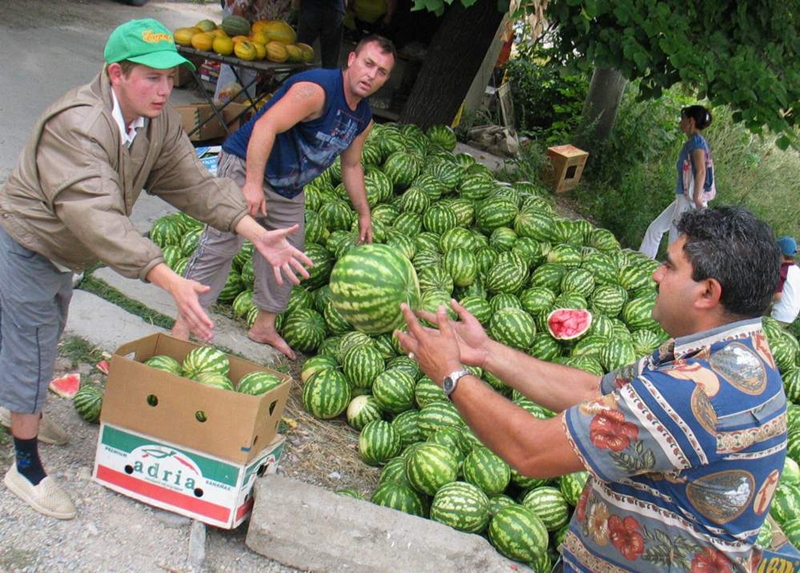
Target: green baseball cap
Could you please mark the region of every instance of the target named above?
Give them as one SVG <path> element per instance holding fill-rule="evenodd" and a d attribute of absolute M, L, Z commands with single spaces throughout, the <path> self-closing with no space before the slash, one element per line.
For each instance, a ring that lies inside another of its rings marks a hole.
<path fill-rule="evenodd" d="M 142 19 L 130 21 L 117 27 L 111 34 L 105 47 L 104 57 L 107 64 L 117 63 L 126 60 L 156 69 L 166 69 L 185 64 L 194 70 L 195 66 L 188 60 L 178 53 L 172 33 L 158 21 L 153 19 Z"/>

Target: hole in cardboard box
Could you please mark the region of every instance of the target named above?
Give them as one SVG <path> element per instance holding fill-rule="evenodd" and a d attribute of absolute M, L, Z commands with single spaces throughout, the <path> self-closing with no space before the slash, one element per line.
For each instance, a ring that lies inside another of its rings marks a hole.
<path fill-rule="evenodd" d="M 277 400 L 271 403 L 269 409 L 269 415 L 271 416 L 277 404 Z"/>
<path fill-rule="evenodd" d="M 151 394 L 146 397 L 147 404 L 152 407 L 156 407 L 157 406 L 159 401 L 156 395 Z"/>
<path fill-rule="evenodd" d="M 262 464 L 258 469 L 256 473 L 257 477 L 263 477 L 266 473 L 269 464 Z"/>
<path fill-rule="evenodd" d="M 125 473 L 129 475 L 131 475 L 134 471 L 133 467 L 130 465 L 125 465 L 124 468 Z"/>
<path fill-rule="evenodd" d="M 200 410 L 195 413 L 195 418 L 196 418 L 198 422 L 203 423 L 207 421 L 207 417 L 204 411 Z"/>
<path fill-rule="evenodd" d="M 257 443 L 258 439 L 258 435 L 256 435 L 253 440 L 253 445 L 255 445 Z"/>
<path fill-rule="evenodd" d="M 204 492 L 202 488 L 195 488 L 193 492 L 195 496 L 196 497 L 200 498 L 201 497 L 204 495 Z"/>

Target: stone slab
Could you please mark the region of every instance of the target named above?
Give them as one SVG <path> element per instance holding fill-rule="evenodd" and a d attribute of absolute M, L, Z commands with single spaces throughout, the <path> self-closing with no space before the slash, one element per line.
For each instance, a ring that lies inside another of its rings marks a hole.
<path fill-rule="evenodd" d="M 371 573 L 378 571 L 392 571 L 396 573 L 442 573 L 453 572 L 510 573 L 532 571 L 523 564 L 505 559 L 481 536 L 461 533 L 441 524 L 352 498 L 338 495 L 325 489 L 277 475 L 268 475 L 256 480 L 255 501 L 246 540 L 247 546 L 255 552 L 294 568 L 322 573 L 334 572 Z"/>
<path fill-rule="evenodd" d="M 104 350 L 112 352 L 124 343 L 156 333 L 167 331 L 146 322 L 141 318 L 128 312 L 116 305 L 91 293 L 77 289 L 73 293 L 66 328 L 66 333 L 79 336 L 87 340 L 93 345 Z"/>

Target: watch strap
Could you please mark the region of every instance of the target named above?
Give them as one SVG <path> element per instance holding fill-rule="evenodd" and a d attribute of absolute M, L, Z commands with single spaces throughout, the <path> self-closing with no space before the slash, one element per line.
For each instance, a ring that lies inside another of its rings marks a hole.
<path fill-rule="evenodd" d="M 459 379 L 466 375 L 470 375 L 472 373 L 465 369 L 461 369 L 450 373 L 445 378 L 450 380 L 453 384 L 448 387 L 443 384 L 443 389 L 447 398 L 451 400 L 451 394 L 456 390 Z"/>

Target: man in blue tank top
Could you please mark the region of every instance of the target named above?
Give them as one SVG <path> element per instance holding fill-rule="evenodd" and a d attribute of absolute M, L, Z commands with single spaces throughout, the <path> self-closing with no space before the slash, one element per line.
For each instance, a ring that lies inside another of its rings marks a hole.
<path fill-rule="evenodd" d="M 395 48 L 389 40 L 379 36 L 370 36 L 363 39 L 349 55 L 346 69 L 315 69 L 290 77 L 255 116 L 226 140 L 219 158 L 218 177 L 230 177 L 239 184 L 247 202 L 249 211 L 267 230 L 298 224 L 301 228 L 287 239 L 296 247 L 304 250 L 304 187 L 341 156 L 342 180 L 358 217 L 359 239 L 362 243 L 372 242 L 371 212 L 367 201 L 361 157 L 363 146 L 372 126 L 372 114 L 366 98 L 378 91 L 388 79 L 396 58 Z M 211 287 L 200 299 L 201 306 L 207 307 L 215 302 L 226 282 L 233 258 L 241 249 L 243 238 L 207 226 L 183 275 Z M 255 280 L 253 302 L 260 311 L 248 334 L 253 341 L 271 345 L 291 359 L 295 358 L 294 352 L 276 331 L 275 316 L 284 311 L 289 300 L 291 284 L 279 285 L 267 263 L 256 253 L 253 258 Z M 188 339 L 189 327 L 180 314 L 171 333 L 178 338 Z"/>

